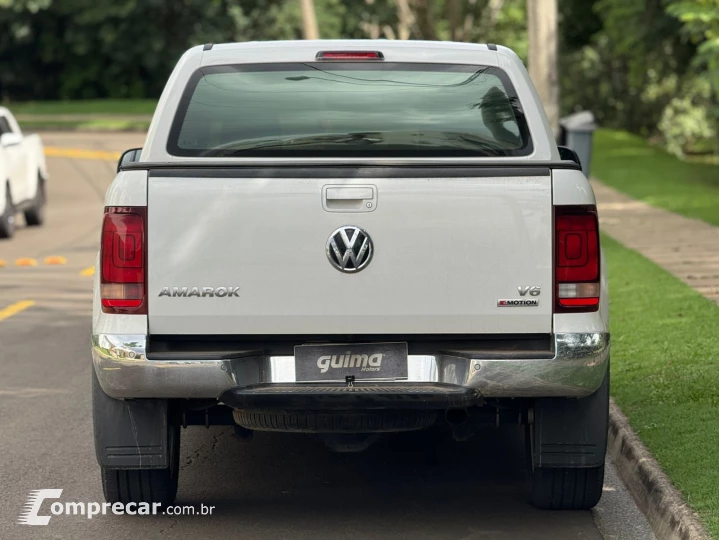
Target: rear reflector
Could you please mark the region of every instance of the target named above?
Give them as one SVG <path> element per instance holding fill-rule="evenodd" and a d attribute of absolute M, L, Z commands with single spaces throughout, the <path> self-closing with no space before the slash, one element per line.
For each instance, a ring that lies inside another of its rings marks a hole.
<path fill-rule="evenodd" d="M 600 255 L 597 213 L 595 206 L 556 206 L 555 211 L 555 247 L 556 311 L 562 312 L 593 311 L 598 310 L 600 291 L 600 278 L 599 263 Z"/>
<path fill-rule="evenodd" d="M 316 60 L 384 60 L 384 57 L 382 53 L 378 51 L 319 51 L 316 56 Z"/>
<path fill-rule="evenodd" d="M 104 214 L 101 244 L 101 301 L 103 311 L 107 313 L 122 313 L 143 314 L 147 313 L 145 298 L 145 282 L 146 240 L 145 229 L 146 207 L 107 207 Z"/>
<path fill-rule="evenodd" d="M 589 298 L 571 298 L 559 299 L 559 306 L 570 308 L 598 306 L 599 302 L 599 297 L 593 297 Z M 584 311 L 596 311 L 596 309 L 581 310 Z M 576 309 L 571 311 L 577 311 Z"/>

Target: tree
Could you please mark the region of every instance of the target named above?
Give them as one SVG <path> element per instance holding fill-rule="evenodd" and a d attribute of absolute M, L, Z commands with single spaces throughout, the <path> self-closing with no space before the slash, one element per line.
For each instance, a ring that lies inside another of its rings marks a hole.
<path fill-rule="evenodd" d="M 683 23 L 683 31 L 698 47 L 693 64 L 699 68 L 701 76 L 710 84 L 713 91 L 712 109 L 711 113 L 713 130 L 715 138 L 719 135 L 719 0 L 674 0 L 667 8 L 668 13 L 674 16 Z M 696 131 L 701 128 L 701 122 L 693 120 L 687 130 Z M 702 111 L 692 110 L 691 106 L 697 103 L 689 103 L 688 115 L 692 115 L 696 118 Z M 679 139 L 685 142 L 687 138 L 683 133 Z M 675 153 L 682 153 L 684 148 L 676 149 Z M 673 123 L 667 122 L 668 127 L 674 128 Z M 718 141 L 715 145 L 715 152 L 719 145 Z M 694 90 L 701 88 L 695 85 Z"/>
<path fill-rule="evenodd" d="M 319 39 L 319 34 L 317 21 L 314 4 L 313 0 L 300 0 L 303 22 L 303 35 L 304 39 Z"/>
<path fill-rule="evenodd" d="M 557 19 L 557 0 L 528 0 L 527 21 L 529 41 L 529 73 L 536 87 L 551 126 L 556 135 L 559 131 L 559 81 L 557 55 L 558 38 Z"/>
<path fill-rule="evenodd" d="M 683 30 L 698 47 L 694 64 L 705 70 L 705 74 L 719 95 L 719 0 L 675 0 L 667 8 L 668 13 L 678 18 L 683 24 Z"/>
<path fill-rule="evenodd" d="M 586 3 L 582 0 L 563 0 L 561 32 L 564 43 L 570 43 L 560 60 L 561 69 L 562 107 L 565 112 L 580 109 L 593 110 L 601 125 L 625 129 L 647 136 L 658 134 L 657 126 L 665 108 L 675 95 L 680 92 L 696 48 L 681 38 L 681 23 L 667 13 L 664 0 L 597 0 Z M 588 28 L 594 28 L 599 22 L 599 30 L 589 37 L 580 38 L 571 28 L 577 19 Z M 592 10 L 591 16 L 586 15 L 587 8 Z"/>

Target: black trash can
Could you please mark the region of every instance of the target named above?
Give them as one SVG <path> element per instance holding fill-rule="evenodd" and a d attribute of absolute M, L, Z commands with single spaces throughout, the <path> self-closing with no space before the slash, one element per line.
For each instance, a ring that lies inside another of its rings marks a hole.
<path fill-rule="evenodd" d="M 597 127 L 593 113 L 589 111 L 582 111 L 560 119 L 560 126 L 561 130 L 559 140 L 560 145 L 568 147 L 576 152 L 580 160 L 583 173 L 589 178 L 592 149 L 593 134 Z"/>

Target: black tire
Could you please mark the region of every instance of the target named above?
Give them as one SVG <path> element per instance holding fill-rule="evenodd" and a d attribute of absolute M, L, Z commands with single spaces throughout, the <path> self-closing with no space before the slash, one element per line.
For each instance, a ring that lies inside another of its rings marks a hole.
<path fill-rule="evenodd" d="M 163 469 L 136 469 L 130 470 L 101 467 L 102 484 L 105 500 L 110 503 L 119 502 L 126 504 L 130 502 L 160 503 L 165 506 L 173 503 L 176 497 L 178 487 L 179 467 L 179 449 L 180 435 L 179 424 L 168 426 L 170 461 L 170 467 Z"/>
<path fill-rule="evenodd" d="M 530 496 L 531 503 L 539 509 L 556 510 L 587 510 L 593 508 L 599 501 L 602 495 L 604 476 L 604 465 L 598 467 L 588 468 L 535 468 L 532 474 Z"/>
<path fill-rule="evenodd" d="M 431 426 L 436 421 L 436 411 L 369 411 L 328 413 L 324 412 L 314 412 L 256 411 L 234 410 L 234 416 L 235 422 L 245 428 L 258 431 L 300 432 L 309 433 L 363 433 L 396 432 L 424 429 Z"/>
<path fill-rule="evenodd" d="M 602 495 L 605 469 L 604 464 L 587 467 L 537 467 L 533 465 L 531 443 L 528 442 L 528 451 L 530 490 L 530 502 L 539 509 L 556 510 L 587 510 L 593 508 L 599 501 Z M 608 428 L 608 414 L 610 373 L 608 368 L 602 385 L 595 393 L 581 400 L 587 412 L 581 423 L 591 422 L 596 427 L 606 432 Z M 603 458 L 606 451 L 606 437 L 598 450 Z M 577 425 L 568 424 L 564 426 L 564 430 L 580 429 Z M 527 433 L 530 442 L 531 433 Z"/>
<path fill-rule="evenodd" d="M 24 212 L 25 221 L 28 226 L 39 226 L 44 223 L 45 215 L 46 191 L 45 182 L 42 176 L 38 172 L 38 187 L 31 207 Z"/>
<path fill-rule="evenodd" d="M 0 214 L 0 238 L 8 239 L 13 236 L 15 229 L 16 210 L 11 196 L 9 185 L 6 188 L 6 203 L 2 214 Z"/>

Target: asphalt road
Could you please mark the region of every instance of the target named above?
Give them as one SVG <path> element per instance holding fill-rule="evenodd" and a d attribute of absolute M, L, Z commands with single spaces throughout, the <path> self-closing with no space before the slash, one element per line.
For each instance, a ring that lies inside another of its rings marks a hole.
<path fill-rule="evenodd" d="M 610 467 L 602 503 L 592 512 L 542 512 L 526 503 L 522 431 L 509 427 L 457 444 L 442 430 L 389 436 L 361 454 L 333 454 L 311 437 L 259 433 L 251 443 L 238 442 L 227 428 L 189 428 L 183 432 L 180 483 L 177 505 L 214 506 L 213 516 L 97 516 L 90 520 L 79 516 L 53 516 L 47 526 L 26 527 L 15 523 L 32 489 L 62 488 L 61 501 L 103 502 L 93 444 L 90 405 L 90 359 L 89 355 L 91 282 L 87 269 L 93 265 L 98 244 L 104 193 L 114 174 L 114 163 L 108 160 L 56 157 L 48 158 L 51 177 L 47 225 L 36 229 L 20 228 L 12 241 L 0 241 L 0 305 L 0 310 L 23 301 L 35 303 L 0 321 L 0 538 L 138 539 L 143 538 L 290 538 L 294 540 L 327 538 L 502 539 L 652 538 L 645 521 Z M 118 151 L 143 144 L 141 135 L 46 134 L 43 141 L 48 146 L 99 151 Z M 15 266 L 16 259 L 34 258 L 37 266 Z M 45 257 L 64 257 L 65 264 L 45 265 Z M 45 500 L 40 513 L 48 516 L 51 500 Z"/>

